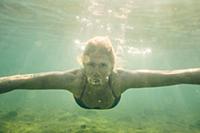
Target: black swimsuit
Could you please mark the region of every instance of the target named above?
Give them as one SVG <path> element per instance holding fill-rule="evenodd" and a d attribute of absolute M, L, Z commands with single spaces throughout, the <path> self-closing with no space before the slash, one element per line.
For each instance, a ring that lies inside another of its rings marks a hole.
<path fill-rule="evenodd" d="M 102 109 L 98 107 L 90 108 L 92 107 L 88 107 L 83 103 L 82 98 L 84 93 L 86 89 L 86 84 L 88 83 L 85 83 L 83 90 L 79 98 L 76 98 L 74 95 L 74 98 L 77 104 L 82 107 L 86 109 Z M 115 99 L 111 107 L 105 109 L 110 109 L 116 106 L 119 102 L 121 98 L 121 95 L 119 96 L 116 95 L 112 88 L 110 76 L 109 79 L 109 87 L 112 91 L 113 97 L 114 95 Z"/>

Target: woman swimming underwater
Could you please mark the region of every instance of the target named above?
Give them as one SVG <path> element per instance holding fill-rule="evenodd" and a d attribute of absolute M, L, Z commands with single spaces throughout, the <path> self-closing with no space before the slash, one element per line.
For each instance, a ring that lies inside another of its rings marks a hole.
<path fill-rule="evenodd" d="M 120 69 L 115 67 L 115 53 L 109 38 L 105 37 L 94 37 L 86 42 L 86 47 L 81 57 L 81 63 L 83 64 L 83 68 L 69 71 L 52 72 L 33 74 L 18 75 L 3 77 L 0 78 L 0 94 L 3 93 L 18 89 L 62 89 L 70 91 L 73 95 L 77 103 L 82 107 L 88 109 L 108 109 L 112 108 L 116 106 L 120 100 L 121 94 L 128 89 L 132 88 L 155 87 L 172 85 L 183 84 L 200 84 L 200 68 L 167 71 L 163 70 L 130 70 Z"/>

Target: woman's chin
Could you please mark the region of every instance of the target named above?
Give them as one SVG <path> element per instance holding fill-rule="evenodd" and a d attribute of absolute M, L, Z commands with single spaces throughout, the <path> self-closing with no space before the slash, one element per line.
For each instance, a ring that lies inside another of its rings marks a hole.
<path fill-rule="evenodd" d="M 96 86 L 102 85 L 103 83 L 102 79 L 96 79 L 88 78 L 89 85 L 90 84 Z"/>

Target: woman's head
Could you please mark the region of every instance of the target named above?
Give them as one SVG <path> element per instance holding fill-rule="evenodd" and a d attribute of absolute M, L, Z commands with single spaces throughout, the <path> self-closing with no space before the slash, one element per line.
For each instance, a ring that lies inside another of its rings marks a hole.
<path fill-rule="evenodd" d="M 84 68 L 84 71 L 88 79 L 88 83 L 89 82 L 94 85 L 102 84 L 107 81 L 109 76 L 114 69 L 115 65 L 115 54 L 113 49 L 112 44 L 108 37 L 94 37 L 86 42 L 86 46 L 81 58 L 82 63 Z"/>

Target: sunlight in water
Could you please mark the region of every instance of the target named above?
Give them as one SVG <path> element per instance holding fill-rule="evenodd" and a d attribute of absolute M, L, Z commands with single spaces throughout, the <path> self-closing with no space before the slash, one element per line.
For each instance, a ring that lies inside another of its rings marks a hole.
<path fill-rule="evenodd" d="M 115 48 L 116 54 L 117 56 L 121 56 L 122 57 L 128 54 L 129 55 L 133 56 L 135 55 L 139 55 L 146 56 L 152 53 L 152 52 L 151 48 L 139 48 L 132 46 L 121 45 L 117 45 L 116 50 Z M 79 52 L 83 52 L 85 48 L 85 45 L 83 41 L 82 43 L 79 39 L 75 39 L 77 40 L 74 40 L 75 45 L 76 43 L 76 48 L 77 48 Z M 122 44 L 123 42 L 124 44 L 124 40 L 120 40 Z"/>
<path fill-rule="evenodd" d="M 105 1 L 101 1 L 91 0 L 86 7 L 87 10 L 82 15 L 76 16 L 75 15 L 75 19 L 81 24 L 80 33 L 82 33 L 85 35 L 89 34 L 90 35 L 94 32 L 94 36 L 99 35 L 103 35 L 109 36 L 111 40 L 116 51 L 116 55 L 121 57 L 125 57 L 126 55 L 133 56 L 137 55 L 140 56 L 146 56 L 152 53 L 152 52 L 151 48 L 146 48 L 143 41 L 139 41 L 140 46 L 139 47 L 133 43 L 134 44 L 127 43 L 126 35 L 125 35 L 127 31 L 131 31 L 135 30 L 134 25 L 129 25 L 127 22 L 129 18 L 129 16 L 132 11 L 134 5 L 132 0 L 131 2 L 131 0 L 114 5 L 118 8 L 112 8 L 112 6 L 109 6 L 109 2 Z M 74 43 L 78 51 L 78 52 L 82 52 L 85 46 L 83 42 L 92 36 L 90 36 L 86 39 L 78 38 L 72 41 L 74 42 Z M 117 25 L 109 23 L 113 20 L 118 21 Z M 115 28 L 118 27 L 120 28 Z"/>
<path fill-rule="evenodd" d="M 131 46 L 122 46 L 118 45 L 116 50 L 116 54 L 119 56 L 123 56 L 124 54 L 128 54 L 133 56 L 136 55 L 140 55 L 144 56 L 148 55 L 152 53 L 152 50 L 149 48 L 138 48 Z"/>
<path fill-rule="evenodd" d="M 81 15 L 79 15 L 75 16 L 76 21 L 80 24 L 80 34 L 91 35 L 92 33 L 100 35 L 105 34 L 103 35 L 108 35 L 111 37 L 117 37 L 124 38 L 125 30 L 134 30 L 134 27 L 130 25 L 127 24 L 127 21 L 131 12 L 132 12 L 132 8 L 133 4 L 132 5 L 132 0 L 124 1 L 126 2 L 122 2 L 112 3 L 115 5 L 111 6 L 111 2 L 104 0 L 99 1 L 97 0 L 90 0 L 86 2 L 84 10 Z M 114 23 L 114 22 L 118 22 L 119 23 Z M 90 38 L 92 36 L 88 37 Z"/>
<path fill-rule="evenodd" d="M 85 47 L 84 42 L 79 41 L 81 40 L 75 39 L 77 40 L 74 40 L 75 45 L 76 43 L 76 47 L 80 53 L 81 52 L 84 51 Z"/>

